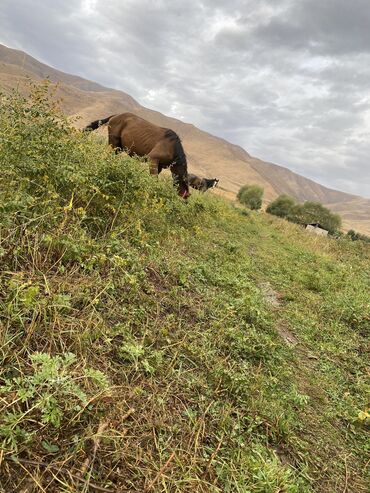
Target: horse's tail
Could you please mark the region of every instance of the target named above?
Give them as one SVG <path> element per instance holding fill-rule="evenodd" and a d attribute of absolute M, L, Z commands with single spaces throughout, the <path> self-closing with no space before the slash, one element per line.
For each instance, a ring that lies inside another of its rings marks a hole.
<path fill-rule="evenodd" d="M 95 130 L 101 126 L 107 123 L 113 115 L 110 116 L 106 118 L 97 120 L 92 122 L 84 128 L 84 131 L 91 131 Z"/>

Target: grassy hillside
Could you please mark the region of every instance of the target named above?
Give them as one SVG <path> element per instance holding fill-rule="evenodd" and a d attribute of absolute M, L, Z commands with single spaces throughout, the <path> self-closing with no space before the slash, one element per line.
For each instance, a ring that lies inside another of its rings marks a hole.
<path fill-rule="evenodd" d="M 116 156 L 105 144 L 70 127 L 60 113 L 49 105 L 45 89 L 37 88 L 28 102 L 17 95 L 1 98 L 0 127 L 0 411 L 0 490 L 6 492 L 174 492 L 251 493 L 366 492 L 367 488 L 365 471 L 368 458 L 366 399 L 366 369 L 370 316 L 370 249 L 360 242 L 338 241 L 311 236 L 299 227 L 260 213 L 249 213 L 209 194 L 193 194 L 187 204 L 178 198 L 169 180 L 150 178 L 145 164 L 125 156 Z"/>

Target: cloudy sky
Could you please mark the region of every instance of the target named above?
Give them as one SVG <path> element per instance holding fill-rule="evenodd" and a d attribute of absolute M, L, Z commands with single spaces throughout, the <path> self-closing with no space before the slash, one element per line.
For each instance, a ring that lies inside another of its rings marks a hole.
<path fill-rule="evenodd" d="M 144 105 L 185 121 L 242 146 L 254 156 L 280 164 L 330 187 L 370 197 L 370 0 L 0 0 L 0 43 L 23 50 L 40 60 L 61 70 L 82 76 L 128 93 Z"/>

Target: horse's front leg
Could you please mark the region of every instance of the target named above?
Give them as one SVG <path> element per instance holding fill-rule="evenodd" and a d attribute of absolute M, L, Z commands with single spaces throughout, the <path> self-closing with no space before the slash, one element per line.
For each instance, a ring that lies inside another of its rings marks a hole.
<path fill-rule="evenodd" d="M 122 151 L 122 147 L 121 138 L 118 136 L 111 133 L 109 133 L 108 136 L 108 141 L 109 143 L 115 151 L 116 154 Z"/>
<path fill-rule="evenodd" d="M 149 168 L 150 174 L 154 176 L 158 176 L 159 172 L 160 172 L 159 161 L 158 159 L 152 158 L 150 156 L 148 160 L 149 164 Z"/>

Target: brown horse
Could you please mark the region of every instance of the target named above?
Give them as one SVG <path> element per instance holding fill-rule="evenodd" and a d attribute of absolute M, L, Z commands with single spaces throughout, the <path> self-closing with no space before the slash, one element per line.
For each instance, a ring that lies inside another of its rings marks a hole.
<path fill-rule="evenodd" d="M 201 178 L 193 174 L 188 174 L 188 184 L 193 188 L 204 192 L 208 190 L 209 188 L 213 188 L 216 187 L 219 181 L 218 179 L 213 179 Z"/>
<path fill-rule="evenodd" d="M 177 186 L 179 195 L 186 199 L 189 195 L 187 164 L 186 157 L 180 139 L 176 133 L 170 129 L 157 126 L 131 113 L 123 113 L 92 122 L 83 130 L 94 130 L 108 122 L 108 137 L 109 143 L 117 152 L 124 150 L 131 156 L 148 156 L 150 173 L 156 176 L 165 168 L 170 168 L 175 186 Z"/>

